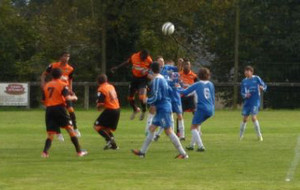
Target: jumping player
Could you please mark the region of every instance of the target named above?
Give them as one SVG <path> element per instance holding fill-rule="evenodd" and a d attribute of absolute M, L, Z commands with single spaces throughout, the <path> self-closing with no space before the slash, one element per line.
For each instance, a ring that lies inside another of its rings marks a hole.
<path fill-rule="evenodd" d="M 162 75 L 159 74 L 160 70 L 160 66 L 158 62 L 153 62 L 151 66 L 153 73 L 154 77 L 152 86 L 151 90 L 153 96 L 144 101 L 151 105 L 154 104 L 156 108 L 156 113 L 153 119 L 152 124 L 150 127 L 148 135 L 145 140 L 140 150 L 132 150 L 133 154 L 141 157 L 145 157 L 146 151 L 147 153 L 148 148 L 151 143 L 154 136 L 154 133 L 157 127 L 159 126 L 164 128 L 166 133 L 180 154 L 174 158 L 183 159 L 187 159 L 188 157 L 181 144 L 178 138 L 171 127 L 173 125 L 171 119 L 172 110 L 171 105 L 171 101 L 169 95 L 169 86 L 167 82 Z"/>
<path fill-rule="evenodd" d="M 244 133 L 249 115 L 252 115 L 252 122 L 253 120 L 255 130 L 259 141 L 263 141 L 263 138 L 261 132 L 259 123 L 257 119 L 257 115 L 259 111 L 260 105 L 260 95 L 261 91 L 266 91 L 267 87 L 267 86 L 264 82 L 259 76 L 253 75 L 254 71 L 253 67 L 251 66 L 246 66 L 244 70 L 244 74 L 246 78 L 242 80 L 241 85 L 241 95 L 244 101 L 243 104 L 243 111 L 242 109 L 243 120 L 240 126 L 240 139 L 242 140 L 244 136 Z"/>
<path fill-rule="evenodd" d="M 66 102 L 74 101 L 78 99 L 75 95 L 71 95 L 67 85 L 63 82 L 60 79 L 62 75 L 62 71 L 58 68 L 54 68 L 51 72 L 53 79 L 44 86 L 43 91 L 43 101 L 46 108 L 46 129 L 48 135 L 45 144 L 44 149 L 41 156 L 45 158 L 49 157 L 49 150 L 51 146 L 54 135 L 56 134 L 59 128 L 63 128 L 67 130 L 71 138 L 71 140 L 75 147 L 78 156 L 83 156 L 87 155 L 87 151 L 81 150 L 80 146 L 72 125 L 70 124 L 72 123 L 69 116 L 66 111 L 65 106 Z"/>
<path fill-rule="evenodd" d="M 142 112 L 139 119 L 142 120 L 144 119 L 146 110 L 146 104 L 144 103 L 144 99 L 146 99 L 147 89 L 146 91 L 148 80 L 148 74 L 150 66 L 152 62 L 152 58 L 150 56 L 148 51 L 146 50 L 142 50 L 142 51 L 135 53 L 127 60 L 119 65 L 112 68 L 110 69 L 113 73 L 118 69 L 126 65 L 132 64 L 132 72 L 133 76 L 129 89 L 129 97 L 128 97 L 130 105 L 132 106 L 133 112 L 133 113 L 130 118 L 132 120 L 135 118 L 136 114 L 140 112 L 140 108 L 136 106 L 134 99 L 136 92 L 138 92 L 139 96 L 140 103 L 142 108 Z"/>
<path fill-rule="evenodd" d="M 61 79 L 62 80 L 66 83 L 69 89 L 71 94 L 74 94 L 72 87 L 73 77 L 74 68 L 70 65 L 69 64 L 70 54 L 67 52 L 63 52 L 58 62 L 55 62 L 51 64 L 47 67 L 46 71 L 43 72 L 41 78 L 41 87 L 43 88 L 46 82 L 45 80 L 48 74 L 49 75 L 51 73 L 52 69 L 56 68 L 60 68 L 62 70 L 62 74 Z M 81 137 L 81 134 L 77 127 L 76 117 L 74 108 L 72 105 L 73 102 L 68 102 L 67 108 L 74 127 L 75 131 L 77 137 Z M 63 136 L 59 133 L 58 136 L 59 139 L 63 140 Z"/>
<path fill-rule="evenodd" d="M 94 124 L 94 129 L 105 139 L 107 143 L 105 147 L 104 146 L 104 150 L 112 149 L 114 150 L 118 149 L 118 147 L 115 141 L 113 133 L 117 128 L 118 123 L 120 115 L 120 110 L 119 101 L 115 89 L 112 85 L 107 82 L 107 77 L 104 73 L 98 77 L 98 83 L 99 85 L 97 95 L 97 107 L 99 111 L 103 108 L 104 108 L 104 110 L 97 119 Z"/>
<path fill-rule="evenodd" d="M 193 117 L 191 128 L 192 138 L 190 146 L 186 147 L 188 151 L 189 150 L 194 150 L 195 141 L 198 147 L 197 151 L 201 152 L 205 151 L 205 148 L 202 141 L 200 133 L 200 125 L 210 117 L 214 115 L 215 103 L 215 91 L 213 83 L 209 81 L 210 77 L 210 71 L 206 68 L 201 68 L 198 75 L 200 80 L 181 92 L 185 96 L 193 92 L 196 92 L 197 98 L 197 107 Z"/>

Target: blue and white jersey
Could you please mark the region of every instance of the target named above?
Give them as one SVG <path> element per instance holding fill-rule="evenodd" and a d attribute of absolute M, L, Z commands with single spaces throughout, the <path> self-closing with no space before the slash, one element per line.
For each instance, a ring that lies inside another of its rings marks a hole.
<path fill-rule="evenodd" d="M 244 100 L 244 104 L 243 105 L 244 107 L 253 106 L 259 107 L 260 105 L 260 91 L 259 86 L 263 86 L 263 91 L 266 91 L 267 87 L 267 86 L 264 82 L 259 76 L 253 75 L 252 78 L 246 78 L 242 80 L 241 85 L 241 95 Z M 249 94 L 251 95 L 247 99 L 246 95 Z"/>
<path fill-rule="evenodd" d="M 172 102 L 173 104 L 173 102 L 181 105 L 181 99 L 180 95 L 177 90 L 179 83 L 180 76 L 178 72 L 178 68 L 176 66 L 170 65 L 165 65 L 162 69 L 160 73 L 162 74 L 167 81 L 171 89 L 170 90 L 170 97 Z"/>
<path fill-rule="evenodd" d="M 214 114 L 215 106 L 215 89 L 213 83 L 209 81 L 202 81 L 200 80 L 184 90 L 180 90 L 180 93 L 186 96 L 191 93 L 194 92 L 196 93 L 197 101 L 197 110 L 202 110 L 206 112 L 208 113 L 206 114 L 212 115 Z"/>
<path fill-rule="evenodd" d="M 172 112 L 171 105 L 171 101 L 169 95 L 169 88 L 170 88 L 167 82 L 164 77 L 160 74 L 158 74 L 152 81 L 151 95 L 152 95 L 147 101 L 148 104 L 153 105 L 156 107 L 157 111 L 162 111 L 171 113 Z"/>

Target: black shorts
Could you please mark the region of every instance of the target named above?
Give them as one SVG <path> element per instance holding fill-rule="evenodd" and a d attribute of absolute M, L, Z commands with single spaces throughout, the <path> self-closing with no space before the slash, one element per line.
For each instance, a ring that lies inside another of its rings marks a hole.
<path fill-rule="evenodd" d="M 109 128 L 116 131 L 120 115 L 120 109 L 105 109 L 100 115 L 97 119 L 94 124 L 96 126 L 100 126 Z"/>
<path fill-rule="evenodd" d="M 65 108 L 65 106 L 61 105 L 57 106 L 53 106 L 49 107 L 46 108 L 46 117 L 45 115 L 46 121 L 46 130 L 49 132 L 54 132 L 59 133 L 61 127 L 65 127 L 72 124 L 71 120 Z"/>
<path fill-rule="evenodd" d="M 129 87 L 129 93 L 130 95 L 134 95 L 134 93 L 138 90 L 143 88 L 147 88 L 148 79 L 147 76 L 143 76 L 145 77 L 133 77 Z"/>
<path fill-rule="evenodd" d="M 194 111 L 196 107 L 195 102 L 195 96 L 193 95 L 189 96 L 185 96 L 181 98 L 182 104 L 182 108 L 183 112 L 190 111 Z"/>

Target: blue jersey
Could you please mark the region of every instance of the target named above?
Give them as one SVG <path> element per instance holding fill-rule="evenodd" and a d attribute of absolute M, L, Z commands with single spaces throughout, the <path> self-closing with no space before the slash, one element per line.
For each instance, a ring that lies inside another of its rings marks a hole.
<path fill-rule="evenodd" d="M 159 74 L 159 75 L 154 78 L 152 82 L 151 95 L 152 95 L 147 101 L 148 104 L 153 105 L 156 107 L 157 111 L 161 111 L 170 113 L 172 112 L 171 105 L 171 101 L 169 95 L 169 90 L 170 92 L 169 86 L 167 82 L 162 75 Z"/>
<path fill-rule="evenodd" d="M 253 75 L 252 78 L 246 78 L 242 80 L 241 85 L 241 95 L 244 100 L 244 102 L 243 106 L 246 107 L 251 107 L 255 106 L 256 107 L 260 107 L 260 91 L 259 86 L 262 86 L 264 91 L 266 91 L 267 87 L 267 86 L 259 76 Z M 250 97 L 247 98 L 246 95 L 250 93 Z"/>
<path fill-rule="evenodd" d="M 177 90 L 179 83 L 180 76 L 178 72 L 178 68 L 176 66 L 170 65 L 166 65 L 162 68 L 161 72 L 161 76 L 162 74 L 167 81 L 171 89 L 170 90 L 170 96 L 172 103 L 176 103 L 181 105 L 181 99 L 180 95 Z"/>
<path fill-rule="evenodd" d="M 197 100 L 197 110 L 200 110 L 205 112 L 210 116 L 214 114 L 215 104 L 215 91 L 213 83 L 209 81 L 198 81 L 186 89 L 184 90 L 180 90 L 181 93 L 185 95 L 187 95 L 195 91 L 196 92 Z"/>

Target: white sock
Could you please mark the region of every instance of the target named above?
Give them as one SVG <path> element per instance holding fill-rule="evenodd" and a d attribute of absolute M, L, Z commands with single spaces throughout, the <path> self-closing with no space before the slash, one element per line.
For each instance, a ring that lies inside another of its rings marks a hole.
<path fill-rule="evenodd" d="M 246 128 L 246 124 L 248 123 L 244 122 L 241 122 L 240 127 L 240 138 L 243 136 Z"/>
<path fill-rule="evenodd" d="M 174 132 L 173 132 L 168 135 L 170 139 L 175 147 L 179 152 L 180 154 L 185 155 L 186 155 L 186 153 L 181 144 L 178 137 L 176 136 Z"/>
<path fill-rule="evenodd" d="M 142 153 L 146 153 L 148 149 L 150 144 L 151 144 L 154 134 L 153 132 L 149 132 L 143 144 L 141 149 L 140 150 Z"/>
<path fill-rule="evenodd" d="M 260 126 L 258 121 L 257 119 L 254 123 L 253 121 L 254 125 L 254 126 L 257 136 L 260 137 L 262 136 L 260 129 Z"/>
<path fill-rule="evenodd" d="M 198 129 L 200 137 L 202 136 L 201 125 L 198 127 Z"/>
<path fill-rule="evenodd" d="M 199 149 L 200 148 L 204 146 L 198 130 L 197 129 L 193 129 L 192 131 L 192 135 Z"/>
<path fill-rule="evenodd" d="M 172 121 L 171 127 L 174 132 L 174 121 L 173 112 L 171 115 L 171 123 Z"/>
<path fill-rule="evenodd" d="M 195 145 L 195 139 L 193 134 L 192 132 L 192 136 L 190 146 L 194 147 Z"/>
<path fill-rule="evenodd" d="M 180 138 L 186 137 L 185 136 L 185 131 L 184 120 L 182 119 L 183 120 L 178 120 L 178 125 L 179 133 L 180 135 L 179 134 Z"/>
<path fill-rule="evenodd" d="M 164 129 L 161 127 L 160 126 L 158 130 L 155 134 L 155 136 L 158 135 L 160 136 Z"/>
<path fill-rule="evenodd" d="M 146 134 L 150 133 L 149 132 L 149 127 L 151 126 L 153 118 L 154 118 L 154 114 L 148 113 L 146 126 L 145 129 Z"/>

